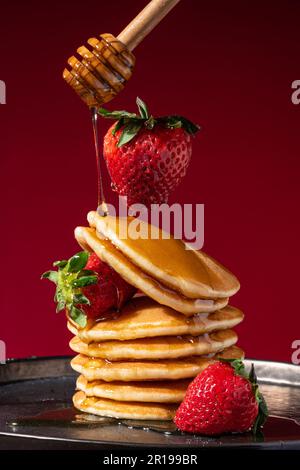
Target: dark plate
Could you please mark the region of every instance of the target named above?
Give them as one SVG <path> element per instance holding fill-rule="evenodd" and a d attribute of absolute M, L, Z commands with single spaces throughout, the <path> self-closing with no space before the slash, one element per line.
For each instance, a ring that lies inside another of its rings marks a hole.
<path fill-rule="evenodd" d="M 21 417 L 30 416 L 70 406 L 72 394 L 74 393 L 76 377 L 69 365 L 70 358 L 66 357 L 38 358 L 10 361 L 5 365 L 0 365 L 0 449 L 13 448 L 47 449 L 70 448 L 75 449 L 131 447 L 137 446 L 157 448 L 171 447 L 230 448 L 234 447 L 245 448 L 250 447 L 292 449 L 300 449 L 300 367 L 290 364 L 261 361 L 246 361 L 247 365 L 254 362 L 259 381 L 269 407 L 270 417 L 261 435 L 255 438 L 251 434 L 222 436 L 218 438 L 210 438 L 181 434 L 166 435 L 155 431 L 131 428 L 116 423 L 104 426 L 92 424 L 76 425 L 66 422 L 48 422 L 20 424 L 16 426 L 11 424 L 20 421 Z"/>

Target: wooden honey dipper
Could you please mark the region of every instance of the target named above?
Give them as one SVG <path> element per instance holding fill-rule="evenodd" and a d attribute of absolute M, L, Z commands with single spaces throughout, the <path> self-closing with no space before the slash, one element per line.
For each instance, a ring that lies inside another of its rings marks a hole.
<path fill-rule="evenodd" d="M 135 58 L 132 51 L 155 27 L 180 0 L 152 0 L 131 22 L 116 38 L 111 34 L 101 34 L 99 39 L 95 38 L 91 38 L 86 42 L 92 47 L 81 46 L 76 50 L 81 59 L 73 56 L 67 60 L 72 70 L 64 69 L 63 74 L 64 79 L 76 92 L 85 103 L 91 108 L 95 108 L 111 100 L 122 90 L 132 74 L 135 62 Z"/>

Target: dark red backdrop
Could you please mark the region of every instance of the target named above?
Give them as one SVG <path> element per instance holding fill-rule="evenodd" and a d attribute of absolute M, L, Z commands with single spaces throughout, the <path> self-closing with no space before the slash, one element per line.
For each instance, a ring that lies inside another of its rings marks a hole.
<path fill-rule="evenodd" d="M 137 63 L 134 75 L 126 90 L 112 103 L 115 108 L 132 108 L 137 94 L 149 102 L 154 113 L 182 113 L 204 126 L 195 143 L 192 163 L 185 181 L 172 199 L 182 202 L 205 203 L 205 250 L 234 271 L 241 281 L 241 290 L 233 302 L 246 313 L 246 320 L 239 329 L 241 346 L 245 348 L 248 356 L 290 361 L 292 340 L 300 338 L 298 305 L 299 263 L 299 136 L 300 108 L 291 103 L 291 82 L 300 77 L 300 52 L 299 31 L 300 3 L 296 1 L 213 1 L 183 0 L 136 51 Z M 52 285 L 39 280 L 40 274 L 50 267 L 50 261 L 70 256 L 77 248 L 73 235 L 74 226 L 84 223 L 87 211 L 95 207 L 96 181 L 93 148 L 88 110 L 62 80 L 61 74 L 67 58 L 89 37 L 101 32 L 118 33 L 146 2 L 142 0 L 106 1 L 101 0 L 25 1 L 12 0 L 1 4 L 0 78 L 7 84 L 7 105 L 0 105 L 1 193 L 1 307 L 0 338 L 6 342 L 9 357 L 69 353 L 64 315 L 55 315 Z"/>

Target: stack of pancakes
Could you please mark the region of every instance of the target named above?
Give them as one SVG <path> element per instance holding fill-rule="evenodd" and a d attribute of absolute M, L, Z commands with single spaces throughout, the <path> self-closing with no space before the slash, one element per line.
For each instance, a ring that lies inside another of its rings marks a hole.
<path fill-rule="evenodd" d="M 78 227 L 75 231 L 75 237 L 83 249 L 96 253 L 99 258 L 108 264 L 141 293 L 125 305 L 122 310 L 104 320 L 96 322 L 89 320 L 85 328 L 79 329 L 75 323 L 69 322 L 68 327 L 75 336 L 70 343 L 71 348 L 79 354 L 71 361 L 72 368 L 81 374 L 76 382 L 78 390 L 73 399 L 75 407 L 82 411 L 98 415 L 127 419 L 164 420 L 172 419 L 179 404 L 183 400 L 188 384 L 201 371 L 219 357 L 228 358 L 243 358 L 243 351 L 236 346 L 237 336 L 232 328 L 244 319 L 241 311 L 228 305 L 229 297 L 239 290 L 239 282 L 228 270 L 202 252 L 187 249 L 182 241 L 167 237 L 158 229 L 139 220 L 140 237 L 136 238 L 133 228 L 137 220 L 129 218 L 101 217 L 94 211 L 87 215 L 90 227 Z"/>

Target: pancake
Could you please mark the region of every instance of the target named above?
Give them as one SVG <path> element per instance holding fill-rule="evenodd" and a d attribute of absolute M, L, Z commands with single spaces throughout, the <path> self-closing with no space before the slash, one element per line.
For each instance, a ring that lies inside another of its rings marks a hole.
<path fill-rule="evenodd" d="M 86 397 L 85 393 L 79 390 L 73 397 L 73 403 L 76 408 L 86 413 L 91 413 L 95 415 L 125 419 L 148 420 L 172 420 L 177 409 L 177 405 L 167 404 L 132 402 L 116 401 L 102 398 L 90 397 Z"/>
<path fill-rule="evenodd" d="M 228 302 L 228 297 L 218 299 L 214 300 L 210 299 L 190 299 L 166 287 L 155 279 L 144 272 L 132 262 L 118 249 L 109 241 L 98 237 L 94 228 L 77 227 L 75 231 L 75 237 L 80 246 L 85 250 L 95 252 L 98 257 L 114 269 L 124 279 L 130 284 L 161 304 L 166 305 L 188 316 L 201 312 L 212 312 L 224 307 Z M 160 241 L 156 240 L 157 244 Z"/>
<path fill-rule="evenodd" d="M 123 401 L 151 402 L 160 403 L 180 403 L 184 398 L 188 386 L 191 380 L 166 381 L 156 382 L 132 382 L 128 383 L 120 382 L 112 382 L 96 381 L 88 382 L 84 376 L 80 375 L 77 380 L 77 389 L 85 392 L 86 396 L 92 396 L 102 398 L 107 398 L 112 400 Z"/>
<path fill-rule="evenodd" d="M 183 241 L 175 239 L 168 234 L 166 238 L 162 238 L 167 235 L 156 227 L 138 219 L 130 217 L 102 217 L 93 211 L 88 213 L 88 221 L 91 227 L 96 228 L 98 233 L 110 241 L 133 263 L 150 276 L 162 283 L 163 285 L 180 293 L 187 298 L 206 298 L 210 299 L 230 297 L 238 291 L 240 286 L 236 277 L 223 266 L 203 252 L 190 249 L 186 249 L 186 245 Z M 129 230 L 135 227 L 144 235 L 137 238 Z"/>
<path fill-rule="evenodd" d="M 197 336 L 216 331 L 232 328 L 243 320 L 243 313 L 239 310 L 233 307 L 228 306 L 216 312 L 209 314 L 200 314 L 187 318 L 167 306 L 161 305 L 146 297 L 142 297 L 133 299 L 124 306 L 119 317 L 115 319 L 96 322 L 89 321 L 86 327 L 82 329 L 77 329 L 75 325 L 69 322 L 68 327 L 73 334 L 78 335 L 81 340 L 86 343 L 113 340 L 131 340 L 141 338 L 145 338 L 163 336 L 169 336 L 188 335 Z"/>
<path fill-rule="evenodd" d="M 83 375 L 88 381 L 101 380 L 109 382 L 114 381 L 123 381 L 127 382 L 136 381 L 159 380 L 173 380 L 190 378 L 196 376 L 210 364 L 219 357 L 234 358 L 238 358 L 243 357 L 243 351 L 235 346 L 233 346 L 211 357 L 197 357 L 195 356 L 176 360 L 150 361 L 125 361 L 111 362 L 105 359 L 93 358 L 89 358 L 83 355 L 78 355 L 73 358 L 71 362 L 71 367 L 76 371 Z"/>
<path fill-rule="evenodd" d="M 154 338 L 143 338 L 129 341 L 107 341 L 87 344 L 82 341 L 78 337 L 74 337 L 70 342 L 70 346 L 73 351 L 91 357 L 106 359 L 113 361 L 118 361 L 126 359 L 158 360 L 184 357 L 188 356 L 208 354 L 219 351 L 231 346 L 237 342 L 237 334 L 232 330 L 223 330 L 208 335 L 204 335 L 196 337 L 191 336 L 175 337 L 171 336 Z"/>

